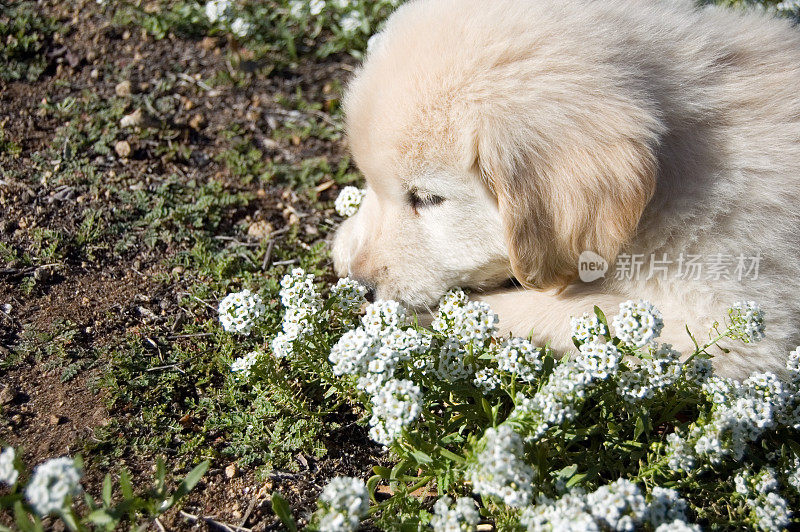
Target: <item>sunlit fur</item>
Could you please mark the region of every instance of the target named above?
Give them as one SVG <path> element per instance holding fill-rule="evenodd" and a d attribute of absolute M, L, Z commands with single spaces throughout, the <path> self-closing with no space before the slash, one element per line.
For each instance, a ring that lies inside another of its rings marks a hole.
<path fill-rule="evenodd" d="M 758 12 L 744 13 L 715 7 L 697 8 L 689 1 L 610 0 L 416 0 L 398 9 L 349 86 L 345 101 L 349 143 L 358 166 L 366 177 L 369 191 L 360 212 L 342 226 L 333 245 L 336 271 L 375 285 L 378 297 L 397 299 L 420 310 L 433 305 L 453 285 L 477 288 L 500 316 L 503 329 L 564 350 L 570 349 L 569 317 L 591 310 L 596 303 L 614 315 L 621 300 L 647 298 L 663 311 L 666 324 L 663 339 L 685 350 L 693 346 L 683 326 L 687 323 L 699 342 L 707 341 L 709 328 L 735 300 L 755 300 L 766 310 L 768 339 L 751 347 L 733 343 L 731 353 L 716 351 L 715 365 L 720 373 L 739 377 L 754 370 L 780 370 L 789 350 L 799 342 L 800 236 L 800 33 L 788 23 Z M 594 250 L 612 263 L 620 252 L 677 259 L 680 254 L 762 255 L 758 279 L 728 280 L 646 279 L 647 271 L 637 280 L 604 279 L 588 285 L 576 280 L 579 253 Z M 445 198 L 444 203 L 413 209 L 408 200 L 409 189 Z M 514 276 L 525 288 L 510 291 L 497 288 Z"/>

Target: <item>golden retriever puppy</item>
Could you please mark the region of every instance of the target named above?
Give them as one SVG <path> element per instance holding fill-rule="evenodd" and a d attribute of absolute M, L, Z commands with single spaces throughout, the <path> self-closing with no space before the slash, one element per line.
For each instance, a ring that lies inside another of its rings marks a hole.
<path fill-rule="evenodd" d="M 732 351 L 717 350 L 714 365 L 720 374 L 740 377 L 754 370 L 781 371 L 789 350 L 799 342 L 800 301 L 800 34 L 790 23 L 759 12 L 747 13 L 712 7 L 699 8 L 689 1 L 613 0 L 415 0 L 396 10 L 349 86 L 345 101 L 348 135 L 353 157 L 367 179 L 367 194 L 358 213 L 344 223 L 335 238 L 333 253 L 336 270 L 373 286 L 379 298 L 394 299 L 420 310 L 431 307 L 452 286 L 472 287 L 499 314 L 501 329 L 565 351 L 571 348 L 569 319 L 600 306 L 613 316 L 622 300 L 644 298 L 662 310 L 665 325 L 661 340 L 691 351 L 686 323 L 701 343 L 708 340 L 709 328 L 737 300 L 755 300 L 766 313 L 767 339 L 758 343 L 725 345 Z M 502 289 L 514 277 L 523 288 Z"/>

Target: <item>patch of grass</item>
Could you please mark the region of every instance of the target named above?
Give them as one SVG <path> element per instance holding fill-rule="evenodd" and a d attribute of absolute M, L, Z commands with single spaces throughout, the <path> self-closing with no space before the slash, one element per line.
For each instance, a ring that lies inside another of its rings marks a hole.
<path fill-rule="evenodd" d="M 90 329 L 80 326 L 68 320 L 57 319 L 45 330 L 25 329 L 21 336 L 20 342 L 15 346 L 12 356 L 5 359 L 0 363 L 0 369 L 7 370 L 29 360 L 39 363 L 43 371 L 61 371 L 60 378 L 62 382 L 70 381 L 78 375 L 81 371 L 90 367 L 97 361 L 98 354 L 94 349 L 87 347 L 86 338 Z"/>
<path fill-rule="evenodd" d="M 27 0 L 22 1 L 0 2 L 0 80 L 9 81 L 23 80 L 31 82 L 37 80 L 47 67 L 48 63 L 46 53 L 58 26 L 55 19 L 41 14 L 36 2 Z"/>

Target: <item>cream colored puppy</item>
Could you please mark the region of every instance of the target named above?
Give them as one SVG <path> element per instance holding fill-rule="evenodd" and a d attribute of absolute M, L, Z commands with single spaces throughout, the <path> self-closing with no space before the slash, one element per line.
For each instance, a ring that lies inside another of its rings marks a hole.
<path fill-rule="evenodd" d="M 708 339 L 708 329 L 736 300 L 757 300 L 767 315 L 767 340 L 749 346 L 731 345 L 729 354 L 718 350 L 714 365 L 722 375 L 742 376 L 754 370 L 781 371 L 788 352 L 799 342 L 800 300 L 800 33 L 788 23 L 763 14 L 694 7 L 690 1 L 598 0 L 417 0 L 404 5 L 393 15 L 348 88 L 345 101 L 348 135 L 355 160 L 367 179 L 367 195 L 358 213 L 342 225 L 334 244 L 334 262 L 339 275 L 350 275 L 376 287 L 378 298 L 395 299 L 417 309 L 431 308 L 450 287 L 461 286 L 476 288 L 499 315 L 502 329 L 566 351 L 571 348 L 569 319 L 600 305 L 612 316 L 621 300 L 645 298 L 664 313 L 663 339 L 686 351 L 692 344 L 683 327 L 686 323 L 701 342 Z M 611 267 L 604 277 L 588 284 L 579 280 L 579 259 L 586 250 L 600 255 Z M 525 289 L 499 289 L 514 277 Z M 639 272 L 625 272 L 625 261 L 641 264 Z M 702 266 L 686 274 L 690 258 Z"/>

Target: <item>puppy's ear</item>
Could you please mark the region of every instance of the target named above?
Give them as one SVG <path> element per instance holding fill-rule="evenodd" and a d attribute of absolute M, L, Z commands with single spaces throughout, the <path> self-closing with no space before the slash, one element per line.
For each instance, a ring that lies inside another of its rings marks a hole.
<path fill-rule="evenodd" d="M 519 282 L 530 288 L 562 288 L 577 278 L 579 255 L 586 250 L 597 253 L 612 263 L 621 247 L 633 236 L 643 211 L 654 192 L 657 161 L 652 147 L 657 137 L 651 130 L 627 131 L 607 127 L 603 129 L 562 128 L 548 137 L 528 124 L 500 124 L 497 118 L 482 121 L 475 131 L 474 166 L 495 193 L 503 223 L 513 271 Z"/>

